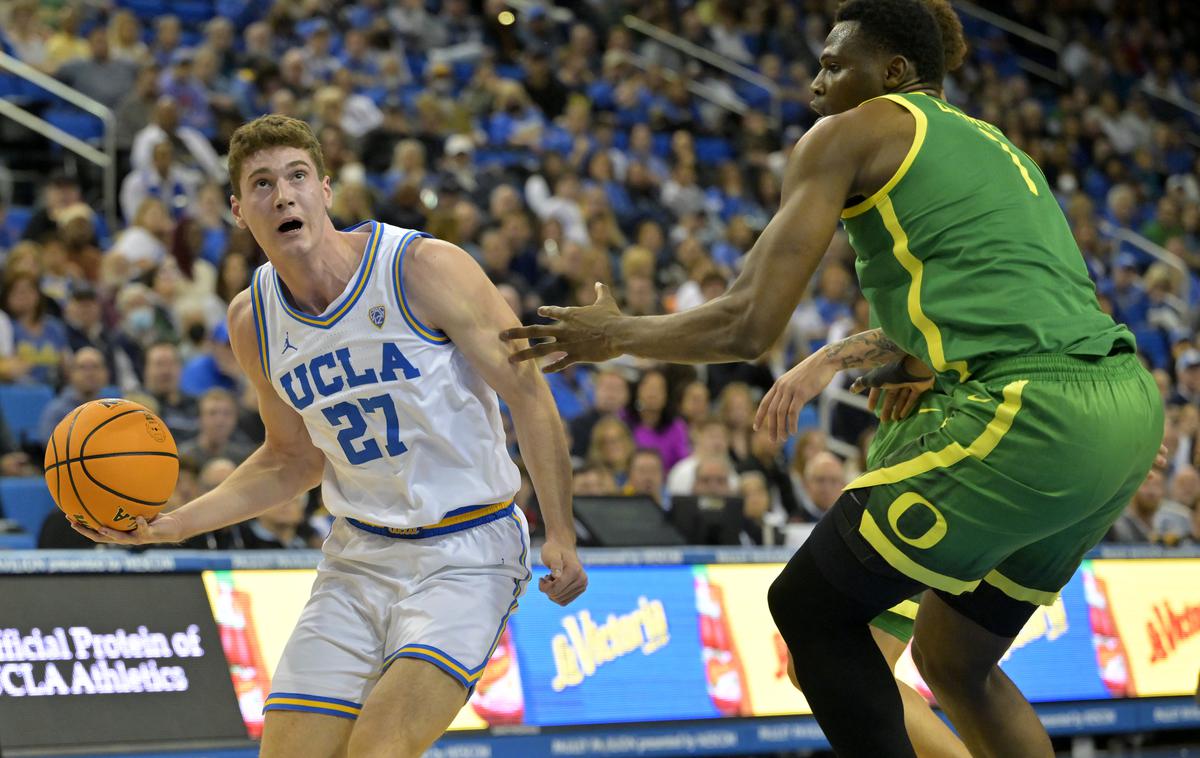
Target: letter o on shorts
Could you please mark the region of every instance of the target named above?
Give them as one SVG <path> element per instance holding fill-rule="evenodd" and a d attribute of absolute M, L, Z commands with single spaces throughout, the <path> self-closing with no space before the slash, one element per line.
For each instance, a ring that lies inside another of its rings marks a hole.
<path fill-rule="evenodd" d="M 945 516 L 932 504 L 918 493 L 910 492 L 901 495 L 889 506 L 887 514 L 889 525 L 896 536 L 906 543 L 918 549 L 930 549 L 945 537 L 948 528 Z M 909 509 L 918 505 L 923 506 L 929 509 L 933 514 L 935 521 L 923 534 L 915 538 L 911 538 L 902 533 L 898 527 L 898 521 Z"/>

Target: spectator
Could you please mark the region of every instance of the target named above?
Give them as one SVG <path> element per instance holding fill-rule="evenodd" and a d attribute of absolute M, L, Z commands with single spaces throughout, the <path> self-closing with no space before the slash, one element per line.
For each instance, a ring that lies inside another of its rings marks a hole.
<path fill-rule="evenodd" d="M 57 232 L 58 224 L 57 219 L 63 210 L 78 204 L 83 200 L 78 180 L 62 172 L 58 172 L 51 175 L 42 189 L 42 202 L 29 219 L 23 233 L 22 238 L 28 240 L 42 240 L 47 233 Z"/>
<path fill-rule="evenodd" d="M 121 209 L 127 224 L 136 224 L 137 211 L 148 197 L 160 200 L 172 216 L 176 218 L 189 211 L 195 201 L 197 176 L 175 161 L 175 150 L 172 141 L 164 140 L 154 145 L 152 152 L 152 164 L 150 168 L 130 172 L 123 181 L 120 192 Z"/>
<path fill-rule="evenodd" d="M 658 450 L 653 448 L 637 448 L 630 459 L 628 480 L 620 493 L 627 495 L 645 495 L 651 497 L 657 505 L 665 509 L 667 505 L 666 499 L 665 476 L 662 457 Z"/>
<path fill-rule="evenodd" d="M 83 21 L 81 9 L 76 4 L 68 4 L 60 7 L 55 24 L 55 30 L 45 42 L 45 55 L 42 65 L 47 72 L 54 73 L 65 63 L 78 59 L 86 59 L 90 54 L 90 48 L 87 41 L 80 36 L 79 31 Z"/>
<path fill-rule="evenodd" d="M 100 398 L 100 391 L 108 385 L 109 377 L 103 354 L 91 347 L 84 347 L 77 351 L 70 360 L 68 372 L 68 383 L 43 410 L 38 427 L 38 439 L 43 446 L 47 445 L 56 425 L 80 404 Z"/>
<path fill-rule="evenodd" d="M 729 454 L 737 464 L 751 459 L 751 439 L 755 408 L 748 385 L 737 381 L 726 386 L 721 392 L 717 401 L 717 414 L 726 425 L 729 431 Z"/>
<path fill-rule="evenodd" d="M 130 62 L 138 66 L 143 66 L 151 60 L 148 46 L 142 40 L 142 29 L 137 17 L 131 10 L 121 9 L 112 15 L 107 26 L 108 41 L 111 54 L 114 59 Z"/>
<path fill-rule="evenodd" d="M 765 518 L 771 510 L 772 500 L 766 477 L 759 471 L 748 471 L 741 474 L 739 491 L 743 500 L 743 522 L 739 537 L 741 545 L 748 546 L 775 545 L 783 542 L 776 526 L 766 522 Z"/>
<path fill-rule="evenodd" d="M 305 512 L 309 494 L 305 493 L 259 515 L 251 521 L 239 524 L 235 527 L 240 539 L 240 547 L 247 549 L 296 549 L 319 548 L 321 539 L 314 528 L 306 521 Z"/>
<path fill-rule="evenodd" d="M 119 155 L 121 175 L 126 176 L 128 173 L 130 158 L 135 136 L 150 123 L 155 105 L 160 94 L 158 84 L 160 70 L 151 63 L 139 68 L 133 87 L 123 95 L 115 110 L 116 128 L 116 145 Z M 127 205 L 122 200 L 123 214 Z M 127 221 L 131 216 L 125 215 Z"/>
<path fill-rule="evenodd" d="M 592 430 L 586 461 L 591 466 L 604 468 L 610 472 L 617 486 L 624 484 L 627 478 L 629 462 L 635 447 L 631 433 L 623 421 L 613 416 L 606 416 L 597 421 Z"/>
<path fill-rule="evenodd" d="M 710 395 L 707 384 L 702 381 L 696 380 L 687 384 L 682 391 L 679 402 L 679 410 L 680 416 L 688 426 L 690 434 L 694 435 L 700 424 L 709 417 L 711 404 Z"/>
<path fill-rule="evenodd" d="M 7 276 L 0 294 L 0 302 L 12 322 L 14 352 L 19 361 L 14 367 L 18 373 L 14 378 L 45 384 L 56 388 L 60 382 L 70 356 L 66 328 L 60 320 L 46 313 L 46 299 L 39 290 L 37 277 L 27 273 L 18 273 Z"/>
<path fill-rule="evenodd" d="M 804 488 L 801 494 L 800 503 L 804 520 L 815 522 L 820 520 L 838 500 L 846 483 L 843 462 L 830 452 L 822 451 L 810 458 L 805 465 L 803 481 Z"/>
<path fill-rule="evenodd" d="M 152 271 L 163 262 L 167 254 L 167 246 L 175 227 L 164 201 L 155 196 L 147 195 L 142 199 L 132 219 L 131 225 L 121 232 L 108 255 L 110 260 L 106 262 L 113 284 L 141 278 Z"/>
<path fill-rule="evenodd" d="M 153 146 L 162 141 L 170 140 L 175 148 L 176 159 L 188 170 L 206 177 L 220 184 L 227 182 L 226 170 L 205 135 L 194 128 L 181 124 L 178 101 L 164 94 L 156 101 L 150 123 L 137 133 L 132 143 L 131 162 L 133 170 L 145 170 L 153 167 Z"/>
<path fill-rule="evenodd" d="M 241 372 L 233 354 L 226 324 L 222 321 L 214 328 L 208 341 L 206 351 L 188 361 L 184 367 L 180 387 L 183 392 L 198 397 L 214 387 L 232 391 L 236 388 Z"/>
<path fill-rule="evenodd" d="M 754 471 L 761 473 L 768 484 L 772 507 L 781 509 L 789 516 L 800 516 L 798 504 L 783 452 L 783 444 L 772 439 L 767 429 L 763 427 L 752 432 L 750 456 L 739 464 L 739 471 L 743 473 Z"/>
<path fill-rule="evenodd" d="M 199 428 L 199 406 L 194 398 L 183 393 L 180 388 L 182 365 L 178 348 L 173 342 L 161 341 L 151 345 L 146 349 L 143 372 L 145 389 L 159 404 L 158 414 L 176 439 L 177 444 L 195 436 Z"/>
<path fill-rule="evenodd" d="M 112 56 L 110 52 L 108 31 L 103 26 L 96 26 L 88 33 L 89 56 L 71 60 L 58 68 L 56 75 L 61 81 L 111 109 L 116 109 L 134 86 L 138 73 L 138 65 L 130 61 Z"/>
<path fill-rule="evenodd" d="M 724 422 L 715 417 L 708 417 L 693 428 L 694 449 L 692 453 L 675 464 L 669 471 L 667 479 L 667 491 L 672 495 L 685 495 L 691 493 L 695 485 L 697 467 L 702 458 L 729 457 L 729 432 Z M 737 482 L 735 475 L 731 472 L 729 486 L 731 490 L 736 490 Z"/>
<path fill-rule="evenodd" d="M 236 462 L 227 458 L 216 457 L 211 459 L 206 459 L 205 463 L 190 462 L 188 466 L 197 468 L 199 472 L 196 479 L 194 498 L 211 492 L 233 473 L 237 466 Z M 236 525 L 195 536 L 178 544 L 179 548 L 198 550 L 228 550 L 243 547 L 240 531 Z M 186 455 L 181 448 L 180 453 L 182 470 L 182 461 Z"/>
<path fill-rule="evenodd" d="M 618 491 L 616 480 L 612 471 L 602 465 L 589 463 L 575 470 L 573 476 L 572 483 L 574 495 L 594 496 L 609 496 L 616 495 Z"/>
<path fill-rule="evenodd" d="M 104 357 L 109 379 L 123 392 L 135 391 L 140 383 L 137 369 L 141 351 L 138 346 L 118 329 L 109 328 L 105 322 L 98 294 L 92 285 L 86 282 L 73 282 L 70 288 L 63 316 L 67 334 L 68 348 L 75 356 L 83 347 L 91 347 L 100 351 Z"/>
<path fill-rule="evenodd" d="M 1196 508 L 1198 500 L 1200 500 L 1200 473 L 1193 465 L 1184 465 L 1176 468 L 1171 478 L 1169 492 L 1169 498 L 1163 505 L 1179 506 L 1176 511 L 1189 517 Z"/>
<path fill-rule="evenodd" d="M 239 465 L 253 451 L 251 444 L 237 431 L 238 411 L 236 399 L 226 389 L 214 388 L 205 392 L 199 399 L 198 431 L 195 437 L 179 445 L 179 456 L 189 456 L 203 465 L 217 459 L 228 459 Z"/>
<path fill-rule="evenodd" d="M 703 456 L 697 460 L 695 481 L 690 495 L 706 497 L 731 497 L 737 492 L 736 485 L 737 480 L 728 457 L 719 456 Z"/>
<path fill-rule="evenodd" d="M 592 378 L 593 400 L 590 409 L 570 421 L 570 435 L 573 442 L 572 455 L 581 458 L 585 456 L 592 436 L 592 431 L 599 419 L 612 415 L 618 415 L 628 405 L 630 396 L 628 383 L 620 372 L 613 369 L 600 368 Z"/>
<path fill-rule="evenodd" d="M 1189 347 L 1176 359 L 1176 369 L 1177 383 L 1172 403 L 1200 404 L 1200 351 Z"/>
<path fill-rule="evenodd" d="M 0 42 L 8 45 L 13 55 L 25 63 L 41 70 L 48 70 L 46 43 L 49 31 L 40 22 L 37 0 L 15 0 L 9 6 L 7 16 L 0 28 Z"/>
<path fill-rule="evenodd" d="M 662 454 L 664 467 L 670 468 L 691 454 L 691 449 L 686 422 L 676 416 L 669 400 L 668 387 L 666 377 L 661 371 L 651 370 L 643 374 L 636 387 L 633 406 L 625 412 L 624 419 L 632 429 L 633 437 L 638 446 L 655 448 Z"/>
<path fill-rule="evenodd" d="M 163 96 L 170 98 L 177 104 L 180 128 L 191 129 L 210 140 L 216 137 L 214 103 L 200 75 L 201 67 L 197 60 L 203 49 L 180 48 L 172 53 L 168 66 L 161 76 L 159 84 Z M 216 67 L 211 57 L 207 64 L 210 70 Z"/>
<path fill-rule="evenodd" d="M 1170 546 L 1178 544 L 1188 536 L 1192 529 L 1192 522 L 1180 512 L 1180 506 L 1165 507 L 1163 476 L 1158 472 L 1153 470 L 1135 493 L 1131 502 L 1112 526 L 1106 537 L 1106 541 L 1124 543 L 1156 543 Z"/>
<path fill-rule="evenodd" d="M 116 297 L 116 306 L 119 318 L 119 325 L 122 332 L 139 347 L 144 348 L 159 340 L 174 340 L 176 336 L 170 314 L 150 288 L 139 282 L 131 282 L 121 287 Z"/>
<path fill-rule="evenodd" d="M 165 67 L 170 63 L 173 55 L 179 49 L 182 39 L 182 25 L 178 16 L 172 15 L 161 15 L 154 19 L 154 32 L 150 53 L 156 64 L 160 67 Z"/>

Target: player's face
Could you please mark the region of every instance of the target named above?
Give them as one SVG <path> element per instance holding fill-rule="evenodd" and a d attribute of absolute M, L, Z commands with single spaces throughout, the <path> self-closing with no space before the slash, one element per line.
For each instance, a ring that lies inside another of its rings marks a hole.
<path fill-rule="evenodd" d="M 241 182 L 241 198 L 231 197 L 232 211 L 240 227 L 249 229 L 256 240 L 268 254 L 311 249 L 319 241 L 326 226 L 332 195 L 328 177 L 319 177 L 307 151 L 292 147 L 273 147 L 258 152 L 248 157 L 243 164 Z"/>
<path fill-rule="evenodd" d="M 859 22 L 841 22 L 836 25 L 827 37 L 825 46 L 820 56 L 820 68 L 810 87 L 814 95 L 811 106 L 821 116 L 834 115 L 854 108 L 866 100 L 885 94 L 884 78 L 885 67 L 857 32 Z"/>

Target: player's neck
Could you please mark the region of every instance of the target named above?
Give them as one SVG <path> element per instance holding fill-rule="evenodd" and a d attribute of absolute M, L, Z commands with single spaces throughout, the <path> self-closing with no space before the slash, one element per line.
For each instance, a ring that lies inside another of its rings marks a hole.
<path fill-rule="evenodd" d="M 327 219 L 321 239 L 309 249 L 296 253 L 282 253 L 271 257 L 272 264 L 286 288 L 291 302 L 302 311 L 311 314 L 321 314 L 341 295 L 359 267 L 369 233 L 338 232 Z"/>

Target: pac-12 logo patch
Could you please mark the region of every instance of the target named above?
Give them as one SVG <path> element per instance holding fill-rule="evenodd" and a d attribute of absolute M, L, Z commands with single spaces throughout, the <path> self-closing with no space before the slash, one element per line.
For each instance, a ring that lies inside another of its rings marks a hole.
<path fill-rule="evenodd" d="M 381 328 L 384 324 L 386 316 L 385 307 L 382 305 L 378 305 L 370 308 L 368 312 L 369 321 L 377 328 Z"/>

